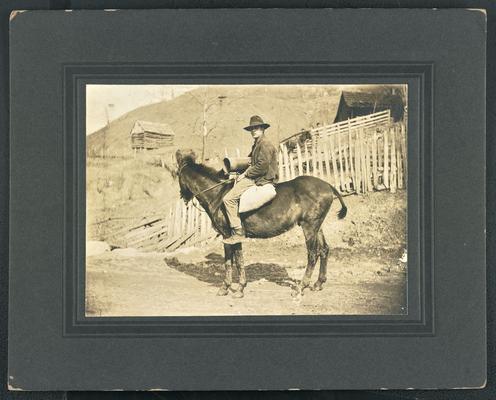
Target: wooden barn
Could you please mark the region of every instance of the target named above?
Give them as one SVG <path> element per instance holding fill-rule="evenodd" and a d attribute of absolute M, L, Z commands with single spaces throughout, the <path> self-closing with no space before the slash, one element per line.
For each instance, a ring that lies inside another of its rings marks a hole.
<path fill-rule="evenodd" d="M 130 133 L 131 139 L 131 148 L 137 150 L 152 150 L 172 146 L 174 143 L 174 132 L 168 124 L 162 123 L 157 123 L 137 120 L 134 125 Z"/>
<path fill-rule="evenodd" d="M 386 110 L 391 110 L 391 117 L 395 122 L 403 120 L 404 112 L 404 104 L 401 96 L 397 94 L 388 94 L 386 95 L 377 93 L 365 92 L 351 92 L 343 91 L 341 95 L 334 123 L 343 121 L 360 116 L 366 115 Z"/>

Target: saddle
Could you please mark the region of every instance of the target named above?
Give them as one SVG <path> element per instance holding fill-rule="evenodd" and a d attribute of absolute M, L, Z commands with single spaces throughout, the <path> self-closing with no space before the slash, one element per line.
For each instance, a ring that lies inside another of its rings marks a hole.
<path fill-rule="evenodd" d="M 268 182 L 267 184 L 259 186 L 253 186 L 249 188 L 241 195 L 239 203 L 239 213 L 243 213 L 255 210 L 261 207 L 271 201 L 276 195 L 276 191 L 274 185 Z"/>

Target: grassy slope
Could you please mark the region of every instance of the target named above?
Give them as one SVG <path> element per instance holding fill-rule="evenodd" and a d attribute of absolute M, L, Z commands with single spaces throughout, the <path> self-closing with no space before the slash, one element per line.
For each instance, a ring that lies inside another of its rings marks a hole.
<path fill-rule="evenodd" d="M 167 215 L 171 205 L 179 196 L 178 184 L 166 169 L 148 164 L 142 159 L 95 159 L 89 158 L 87 162 L 87 177 L 86 181 L 87 195 L 86 203 L 87 217 L 87 234 L 89 239 L 105 239 L 107 235 L 112 229 L 125 227 L 137 222 L 143 217 L 154 215 Z M 102 223 L 96 222 L 109 219 L 113 220 Z"/>
<path fill-rule="evenodd" d="M 239 148 L 244 152 L 248 150 L 251 144 L 251 137 L 242 129 L 247 123 L 251 115 L 258 114 L 272 125 L 267 132 L 274 143 L 318 122 L 327 123 L 334 118 L 338 103 L 340 93 L 332 89 L 312 88 L 302 88 L 297 90 L 283 87 L 255 86 L 241 88 L 220 86 L 208 88 L 209 105 L 214 103 L 207 115 L 208 125 L 215 128 L 208 137 L 207 156 L 214 156 L 216 152 L 223 156 L 224 148 L 232 149 Z M 197 149 L 201 148 L 201 138 L 199 134 L 202 106 L 187 93 L 172 100 L 145 106 L 132 111 L 112 122 L 107 130 L 101 129 L 87 137 L 87 148 L 90 152 L 101 153 L 101 148 L 104 142 L 110 154 L 123 155 L 132 155 L 129 133 L 136 120 L 142 120 L 169 124 L 175 132 L 175 147 L 189 147 Z M 190 92 L 199 98 L 203 98 L 203 89 L 200 88 Z M 218 96 L 225 96 L 221 103 Z"/>

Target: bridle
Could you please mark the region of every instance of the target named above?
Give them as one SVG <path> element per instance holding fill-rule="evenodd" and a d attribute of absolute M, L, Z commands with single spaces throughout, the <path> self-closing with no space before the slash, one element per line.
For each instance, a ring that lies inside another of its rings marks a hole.
<path fill-rule="evenodd" d="M 235 179 L 233 178 L 229 178 L 231 179 L 224 180 L 196 193 L 192 193 L 192 197 L 195 198 L 200 195 L 213 189 L 220 186 L 233 181 Z M 188 164 L 189 163 L 183 162 L 178 169 L 177 177 L 178 175 L 179 179 L 182 172 L 182 171 Z M 193 206 L 201 211 L 198 207 L 196 207 L 193 201 Z"/>

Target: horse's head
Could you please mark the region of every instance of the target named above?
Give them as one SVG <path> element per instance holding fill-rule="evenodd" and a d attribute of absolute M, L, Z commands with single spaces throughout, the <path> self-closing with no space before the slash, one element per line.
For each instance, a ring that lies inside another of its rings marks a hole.
<path fill-rule="evenodd" d="M 205 189 L 210 190 L 209 187 L 213 186 L 228 178 L 228 177 L 223 170 L 218 171 L 212 167 L 196 162 L 196 153 L 192 150 L 177 150 L 176 155 L 177 167 L 177 171 L 176 175 L 178 178 L 181 196 L 187 204 L 196 194 L 205 192 Z M 215 191 L 209 191 L 208 195 L 215 193 Z"/>
<path fill-rule="evenodd" d="M 176 159 L 178 168 L 180 169 L 184 164 L 189 163 L 196 163 L 196 159 L 197 157 L 195 152 L 191 149 L 178 149 L 176 152 Z"/>
<path fill-rule="evenodd" d="M 181 172 L 186 166 L 196 164 L 196 155 L 194 151 L 190 149 L 188 150 L 182 150 L 180 149 L 176 151 L 177 171 L 174 175 L 178 178 L 180 189 L 180 196 L 187 204 L 194 196 L 190 189 L 187 180 L 183 177 Z"/>

